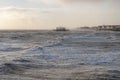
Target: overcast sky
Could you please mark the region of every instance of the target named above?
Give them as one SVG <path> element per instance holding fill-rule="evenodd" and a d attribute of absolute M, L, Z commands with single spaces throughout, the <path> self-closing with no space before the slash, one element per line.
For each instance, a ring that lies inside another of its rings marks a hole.
<path fill-rule="evenodd" d="M 73 28 L 83 26 L 88 26 L 103 25 L 120 24 L 120 0 L 0 0 L 0 29 L 52 29 L 58 26 L 64 26 L 68 28 Z"/>

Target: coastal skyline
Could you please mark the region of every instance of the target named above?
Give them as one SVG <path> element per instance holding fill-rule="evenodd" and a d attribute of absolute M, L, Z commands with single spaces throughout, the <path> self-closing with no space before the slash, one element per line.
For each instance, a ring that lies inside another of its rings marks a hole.
<path fill-rule="evenodd" d="M 0 0 L 0 29 L 52 29 L 58 26 L 64 26 L 68 28 L 74 28 L 82 26 L 87 26 L 106 25 L 118 25 L 120 24 L 119 20 L 120 22 L 120 0 Z"/>

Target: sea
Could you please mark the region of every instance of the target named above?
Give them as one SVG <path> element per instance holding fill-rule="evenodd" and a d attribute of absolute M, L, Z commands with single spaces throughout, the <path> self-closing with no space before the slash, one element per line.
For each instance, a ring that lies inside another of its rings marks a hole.
<path fill-rule="evenodd" d="M 0 31 L 0 80 L 120 80 L 120 32 L 118 31 L 106 31 L 100 30 L 102 31 L 90 30 L 80 30 L 62 31 L 42 30 L 13 30 L 9 31 L 5 30 L 7 31 Z"/>

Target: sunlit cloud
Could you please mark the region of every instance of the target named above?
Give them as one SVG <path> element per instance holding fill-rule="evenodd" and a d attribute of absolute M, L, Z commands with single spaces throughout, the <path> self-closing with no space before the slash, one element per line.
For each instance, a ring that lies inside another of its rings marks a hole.
<path fill-rule="evenodd" d="M 0 13 L 1 11 L 0 16 L 0 28 L 3 29 L 39 29 L 37 28 L 42 29 L 46 28 L 44 27 L 42 26 L 46 26 L 51 24 L 50 22 L 52 21 L 49 21 L 53 18 L 50 16 L 55 14 L 54 13 L 56 14 L 57 12 L 57 8 L 56 10 L 54 9 L 50 9 L 52 8 L 48 9 L 44 8 L 46 9 L 32 8 L 26 8 L 10 7 L 4 7 L 0 8 Z M 45 27 L 47 28 L 49 27 Z"/>
<path fill-rule="evenodd" d="M 0 28 L 23 28 L 23 30 L 26 25 L 26 27 L 31 25 L 34 20 L 37 16 L 35 15 L 39 12 L 35 9 L 31 8 L 27 9 L 28 8 L 23 8 L 9 7 L 3 7 L 5 8 L 0 8 L 0 13 L 1 11 L 0 16 Z"/>

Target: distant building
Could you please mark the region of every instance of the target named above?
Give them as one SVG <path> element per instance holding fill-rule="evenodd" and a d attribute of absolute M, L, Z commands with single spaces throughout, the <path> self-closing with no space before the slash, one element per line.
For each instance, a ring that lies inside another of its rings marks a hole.
<path fill-rule="evenodd" d="M 53 31 L 70 31 L 64 27 L 58 27 Z"/>
<path fill-rule="evenodd" d="M 120 25 L 101 25 L 103 26 L 98 26 L 97 29 L 100 30 L 111 30 L 120 31 Z"/>
<path fill-rule="evenodd" d="M 84 27 L 80 27 L 80 29 L 90 29 L 90 27 L 86 27 L 88 26 Z"/>
<path fill-rule="evenodd" d="M 90 27 L 86 26 L 84 27 L 80 27 L 76 29 L 83 30 L 88 30 L 86 31 L 93 30 L 97 30 L 97 27 Z"/>
<path fill-rule="evenodd" d="M 96 26 L 90 28 L 93 30 L 97 30 L 98 28 L 99 27 L 94 27 Z"/>

